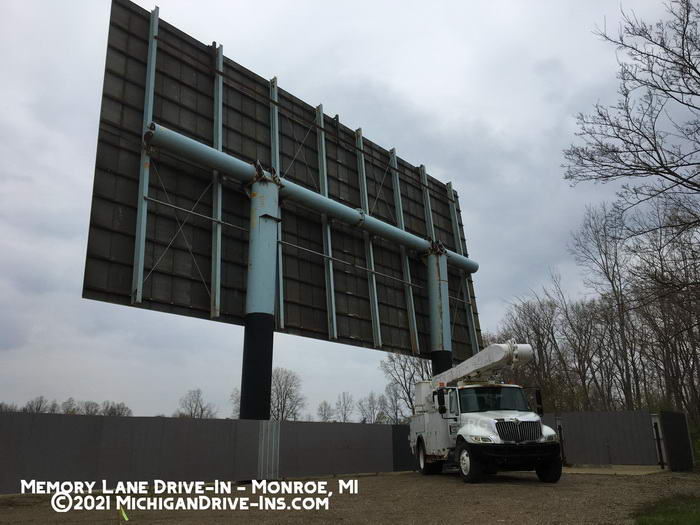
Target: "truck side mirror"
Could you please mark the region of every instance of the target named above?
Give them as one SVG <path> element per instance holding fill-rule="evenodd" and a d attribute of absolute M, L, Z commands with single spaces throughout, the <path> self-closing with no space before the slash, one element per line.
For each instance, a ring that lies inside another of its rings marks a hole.
<path fill-rule="evenodd" d="M 543 416 L 544 412 L 543 408 L 543 404 L 541 391 L 539 388 L 535 390 L 536 406 L 536 413 L 541 417 Z"/>
<path fill-rule="evenodd" d="M 444 414 L 447 410 L 445 404 L 445 393 L 444 389 L 439 389 L 437 392 L 438 406 L 438 410 L 440 414 Z"/>

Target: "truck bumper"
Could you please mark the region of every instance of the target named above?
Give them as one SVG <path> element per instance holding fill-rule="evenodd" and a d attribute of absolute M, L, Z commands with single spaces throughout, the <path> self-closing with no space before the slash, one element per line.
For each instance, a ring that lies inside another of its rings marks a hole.
<path fill-rule="evenodd" d="M 558 442 L 543 443 L 503 444 L 469 444 L 469 453 L 475 460 L 480 461 L 489 468 L 500 470 L 533 470 L 539 464 L 547 462 L 560 457 L 560 446 Z"/>

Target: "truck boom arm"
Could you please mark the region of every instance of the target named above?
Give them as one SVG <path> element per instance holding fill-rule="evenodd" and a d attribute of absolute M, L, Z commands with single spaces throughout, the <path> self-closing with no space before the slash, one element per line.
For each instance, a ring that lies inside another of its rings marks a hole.
<path fill-rule="evenodd" d="M 432 388 L 438 388 L 444 386 L 452 385 L 461 380 L 470 380 L 487 379 L 505 369 L 518 367 L 530 361 L 534 355 L 530 344 L 516 344 L 511 342 L 503 344 L 493 344 L 456 366 L 452 368 L 434 376 L 432 380 Z"/>

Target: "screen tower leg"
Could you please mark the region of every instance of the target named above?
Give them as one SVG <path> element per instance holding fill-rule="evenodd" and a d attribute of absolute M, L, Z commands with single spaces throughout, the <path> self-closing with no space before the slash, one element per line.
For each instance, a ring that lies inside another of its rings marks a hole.
<path fill-rule="evenodd" d="M 275 175 L 269 176 L 258 166 L 258 175 L 250 187 L 251 214 L 250 219 L 246 306 L 240 409 L 240 419 L 266 420 L 270 418 L 271 385 L 273 357 L 274 319 L 275 307 L 277 250 L 279 181 Z"/>

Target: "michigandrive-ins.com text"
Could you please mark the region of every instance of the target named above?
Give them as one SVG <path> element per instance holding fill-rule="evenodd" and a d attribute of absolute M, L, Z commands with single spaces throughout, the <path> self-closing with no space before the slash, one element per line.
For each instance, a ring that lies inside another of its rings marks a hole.
<path fill-rule="evenodd" d="M 159 480 L 118 482 L 110 485 L 105 479 L 100 482 L 88 481 L 67 481 L 61 482 L 30 480 L 21 480 L 21 493 L 42 494 L 52 494 L 51 505 L 56 512 L 87 510 L 104 511 L 122 509 L 127 510 L 187 510 L 192 511 L 215 510 L 329 510 L 333 491 L 329 490 L 328 481 L 277 481 L 255 480 L 248 484 L 236 484 L 232 482 L 216 480 L 208 484 L 202 481 L 180 482 Z M 358 494 L 358 480 L 337 480 L 337 493 Z"/>

